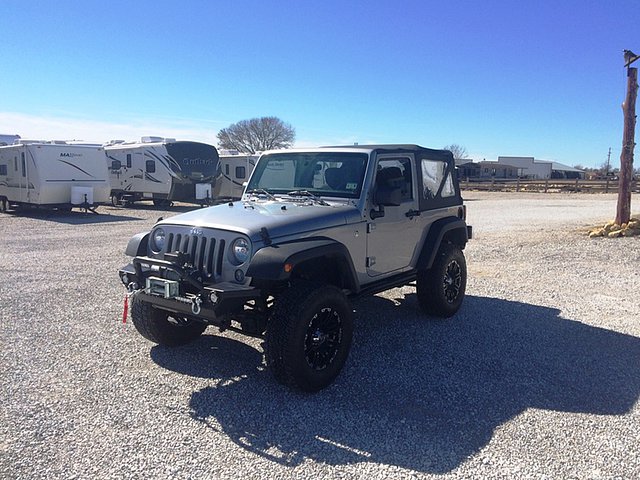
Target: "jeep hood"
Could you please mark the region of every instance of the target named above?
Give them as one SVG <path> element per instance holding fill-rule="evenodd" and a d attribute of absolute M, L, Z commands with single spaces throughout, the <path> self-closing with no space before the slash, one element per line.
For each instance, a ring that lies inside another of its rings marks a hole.
<path fill-rule="evenodd" d="M 181 214 L 160 221 L 157 225 L 180 225 L 188 227 L 210 228 L 237 232 L 247 235 L 253 240 L 259 240 L 261 236 L 260 232 L 265 227 L 272 239 L 280 237 L 314 231 L 361 221 L 360 211 L 354 205 L 336 204 L 326 206 L 310 203 L 298 203 L 282 201 L 250 202 L 237 201 L 232 203 L 218 205 Z"/>

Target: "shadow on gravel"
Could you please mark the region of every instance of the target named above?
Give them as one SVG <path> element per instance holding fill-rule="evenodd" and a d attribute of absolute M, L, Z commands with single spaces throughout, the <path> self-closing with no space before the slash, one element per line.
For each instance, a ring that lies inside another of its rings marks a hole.
<path fill-rule="evenodd" d="M 229 436 L 239 446 L 282 465 L 295 466 L 307 459 L 330 464 L 343 464 L 372 461 L 430 473 L 448 473 L 489 443 L 495 429 L 528 408 L 618 416 L 629 412 L 640 395 L 640 339 L 559 317 L 556 309 L 490 298 L 468 296 L 456 318 L 443 321 L 426 318 L 418 313 L 415 295 L 399 296 L 396 302 L 376 297 L 357 302 L 356 327 L 353 347 L 347 365 L 335 384 L 316 395 L 302 395 L 278 386 L 261 364 L 261 352 L 236 340 L 208 335 L 191 345 L 180 349 L 152 348 L 151 356 L 161 366 L 184 374 L 219 380 L 215 385 L 193 393 L 190 403 L 192 417 Z"/>
<path fill-rule="evenodd" d="M 144 219 L 134 216 L 116 215 L 99 210 L 97 215 L 93 213 L 74 210 L 70 212 L 62 212 L 54 210 L 34 209 L 22 209 L 17 211 L 13 211 L 6 213 L 17 217 L 21 217 L 47 221 L 65 224 L 75 225 L 111 223 L 130 221 L 139 221 Z"/>

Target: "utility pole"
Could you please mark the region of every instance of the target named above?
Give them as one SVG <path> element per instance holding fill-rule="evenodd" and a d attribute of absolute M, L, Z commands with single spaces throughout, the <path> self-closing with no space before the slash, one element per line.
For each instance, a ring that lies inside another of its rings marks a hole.
<path fill-rule="evenodd" d="M 634 140 L 636 119 L 635 108 L 638 87 L 637 78 L 637 68 L 629 66 L 634 62 L 640 58 L 640 54 L 639 56 L 628 50 L 624 51 L 625 66 L 627 69 L 627 91 L 625 101 L 623 104 L 624 124 L 622 150 L 620 160 L 620 170 L 618 196 L 616 216 L 615 222 L 618 226 L 629 222 L 630 218 L 631 202 L 631 186 L 633 175 L 633 159 L 635 143 Z"/>
<path fill-rule="evenodd" d="M 608 177 L 609 172 L 610 168 L 610 161 L 611 151 L 611 147 L 609 147 L 608 153 L 606 166 L 605 177 Z"/>

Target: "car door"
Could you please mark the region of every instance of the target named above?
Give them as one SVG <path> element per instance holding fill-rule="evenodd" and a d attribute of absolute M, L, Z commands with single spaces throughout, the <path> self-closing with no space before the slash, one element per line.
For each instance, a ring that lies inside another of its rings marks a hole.
<path fill-rule="evenodd" d="M 366 262 L 368 275 L 374 277 L 399 271 L 406 267 L 410 266 L 420 232 L 416 218 L 419 214 L 418 209 L 417 193 L 415 189 L 415 183 L 416 173 L 412 155 L 400 155 L 396 154 L 377 157 L 376 171 L 373 185 L 375 190 L 384 182 L 390 181 L 401 186 L 401 203 L 397 206 L 383 206 L 384 215 L 378 214 L 375 219 L 370 219 L 367 228 L 367 255 Z M 370 207 L 381 212 L 379 206 L 371 204 Z M 371 195 L 372 202 L 375 195 Z"/>

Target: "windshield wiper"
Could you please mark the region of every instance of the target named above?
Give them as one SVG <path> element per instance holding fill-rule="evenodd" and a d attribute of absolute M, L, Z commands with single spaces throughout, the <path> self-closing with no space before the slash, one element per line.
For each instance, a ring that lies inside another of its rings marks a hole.
<path fill-rule="evenodd" d="M 276 200 L 276 197 L 267 190 L 262 188 L 256 188 L 254 189 L 249 190 L 245 193 L 252 195 L 261 195 L 259 194 L 265 195 L 268 199 L 272 200 Z"/>
<path fill-rule="evenodd" d="M 310 198 L 315 201 L 319 204 L 324 206 L 328 206 L 330 205 L 326 202 L 319 196 L 306 190 L 295 190 L 287 193 L 287 195 L 292 196 L 297 196 L 306 197 Z"/>

